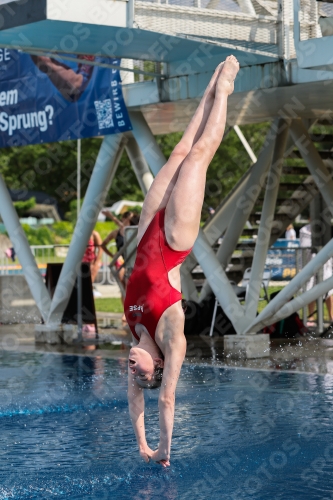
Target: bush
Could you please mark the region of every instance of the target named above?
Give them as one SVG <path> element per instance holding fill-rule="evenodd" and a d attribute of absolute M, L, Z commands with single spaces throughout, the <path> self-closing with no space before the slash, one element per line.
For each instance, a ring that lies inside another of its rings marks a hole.
<path fill-rule="evenodd" d="M 95 229 L 100 235 L 103 241 L 109 234 L 109 233 L 118 228 L 118 227 L 114 222 L 110 221 L 106 221 L 104 222 L 97 222 L 95 228 Z"/>
<path fill-rule="evenodd" d="M 74 223 L 67 221 L 55 222 L 52 226 L 41 226 L 36 228 L 32 227 L 27 224 L 22 224 L 22 227 L 26 235 L 30 245 L 69 245 L 72 239 L 74 230 Z M 107 237 L 110 232 L 114 230 L 117 226 L 114 222 L 108 221 L 110 222 L 98 222 L 95 227 L 95 229 L 100 235 L 103 241 Z"/>
<path fill-rule="evenodd" d="M 69 204 L 69 210 L 65 215 L 66 220 L 70 221 L 73 224 L 75 224 L 77 219 L 77 199 L 73 199 Z M 82 198 L 79 205 L 82 206 L 84 200 Z"/>
<path fill-rule="evenodd" d="M 47 226 L 42 226 L 35 229 L 26 224 L 22 224 L 22 227 L 27 237 L 28 241 L 30 245 L 50 245 L 54 244 L 54 235 L 51 229 Z"/>
<path fill-rule="evenodd" d="M 19 217 L 24 217 L 22 216 L 26 215 L 27 211 L 32 208 L 36 205 L 36 199 L 33 197 L 28 200 L 24 201 L 17 201 L 13 203 Z"/>
<path fill-rule="evenodd" d="M 52 225 L 51 229 L 54 234 L 54 243 L 57 244 L 69 244 L 72 238 L 74 227 L 73 223 L 68 221 L 59 221 L 61 222 L 57 222 Z"/>

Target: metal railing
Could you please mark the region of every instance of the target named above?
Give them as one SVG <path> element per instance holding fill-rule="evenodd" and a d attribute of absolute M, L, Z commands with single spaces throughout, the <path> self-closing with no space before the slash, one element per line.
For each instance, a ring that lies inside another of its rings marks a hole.
<path fill-rule="evenodd" d="M 271 281 L 289 281 L 310 261 L 311 255 L 318 252 L 320 248 L 300 248 L 297 240 L 295 243 L 291 242 L 286 246 L 278 245 L 270 248 L 267 255 L 265 267 L 271 270 Z M 116 253 L 111 261 L 107 254 L 103 253 L 102 260 L 102 264 L 95 283 L 102 284 L 115 284 L 117 280 L 116 276 L 119 274 L 119 270 L 123 268 L 128 269 L 128 262 L 133 260 L 135 249 L 130 248 L 136 236 L 136 230 L 128 235 L 128 239 L 120 251 Z M 62 263 L 64 262 L 68 252 L 69 245 L 34 245 L 30 247 L 41 273 L 45 273 L 47 263 Z M 5 255 L 0 256 L 0 275 L 8 275 L 23 274 L 22 268 L 17 258 L 13 261 Z M 249 253 L 253 253 L 254 249 L 245 245 L 240 247 L 237 252 L 241 260 L 241 254 L 245 253 L 248 259 Z M 115 265 L 119 257 L 124 257 L 124 263 L 116 269 Z"/>
<path fill-rule="evenodd" d="M 115 254 L 109 265 L 109 268 L 112 274 L 112 275 L 119 287 L 123 298 L 125 298 L 125 282 L 129 277 L 133 266 L 136 254 L 136 246 L 137 226 L 130 226 L 125 228 L 124 239 L 124 244 L 120 250 Z M 125 281 L 120 278 L 120 272 L 123 268 L 125 271 Z M 121 256 L 124 260 L 120 266 L 116 266 L 117 261 Z"/>
<path fill-rule="evenodd" d="M 172 35 L 204 40 L 208 42 L 213 39 L 215 43 L 231 43 L 246 47 L 248 51 L 256 53 L 269 54 L 274 57 L 282 57 L 288 60 L 296 58 L 294 35 L 294 10 L 293 1 L 297 2 L 297 23 L 299 23 L 299 32 L 297 36 L 301 42 L 332 34 L 333 3 L 329 0 L 325 1 L 311 0 L 248 0 L 242 3 L 223 0 L 135 0 L 135 23 L 141 29 Z"/>
<path fill-rule="evenodd" d="M 69 245 L 31 245 L 30 249 L 36 260 L 37 265 L 42 275 L 45 275 L 47 263 L 62 263 L 64 262 L 68 252 Z M 110 259 L 107 254 L 103 253 L 102 260 L 102 264 L 95 281 L 96 284 L 116 285 L 116 281 L 110 269 Z M 0 256 L 0 276 L 7 275 L 23 275 L 23 270 L 17 258 L 13 261 L 4 254 Z M 112 242 L 111 245 L 115 245 Z"/>

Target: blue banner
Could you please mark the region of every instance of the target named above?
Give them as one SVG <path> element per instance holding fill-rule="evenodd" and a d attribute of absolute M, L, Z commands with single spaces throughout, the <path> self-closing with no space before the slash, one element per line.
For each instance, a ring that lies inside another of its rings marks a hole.
<path fill-rule="evenodd" d="M 299 239 L 295 240 L 278 239 L 268 251 L 265 266 L 271 269 L 271 280 L 282 281 L 291 280 L 296 274 L 297 265 L 296 264 L 296 253 L 295 249 L 300 247 Z"/>
<path fill-rule="evenodd" d="M 124 132 L 132 129 L 122 93 L 119 70 L 95 66 L 90 63 L 104 63 L 119 65 L 121 60 L 91 56 L 70 56 L 71 61 L 43 56 L 36 56 L 9 49 L 0 49 L 0 147 L 19 146 L 30 144 L 51 142 Z M 80 59 L 77 63 L 76 58 Z"/>

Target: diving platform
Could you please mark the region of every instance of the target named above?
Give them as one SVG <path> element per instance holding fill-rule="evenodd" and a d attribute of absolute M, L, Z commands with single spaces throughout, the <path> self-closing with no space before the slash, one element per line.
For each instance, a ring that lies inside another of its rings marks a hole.
<path fill-rule="evenodd" d="M 0 47 L 18 49 L 31 54 L 80 60 L 80 54 L 121 58 L 123 75 L 143 74 L 144 81 L 134 82 L 134 78 L 126 78 L 123 91 L 133 127 L 133 132 L 105 137 L 97 162 L 99 173 L 93 172 L 65 265 L 64 277 L 60 279 L 59 288 L 70 290 L 71 282 L 65 278 L 80 260 L 76 248 L 85 246 L 96 221 L 83 222 L 90 205 L 101 204 L 106 190 L 115 174 L 121 153 L 126 150 L 144 193 L 166 160 L 153 136 L 184 130 L 192 116 L 217 64 L 232 52 L 239 60 L 241 68 L 228 104 L 227 126 L 236 128 L 241 142 L 251 156 L 248 171 L 223 201 L 214 215 L 201 230 L 193 252 L 182 269 L 183 288 L 186 298 L 202 301 L 213 292 L 239 335 L 254 335 L 264 326 L 317 299 L 333 287 L 333 278 L 315 286 L 309 294 L 300 292 L 309 278 L 333 255 L 333 240 L 326 242 L 323 250 L 256 316 L 261 280 L 268 248 L 284 231 L 287 226 L 321 192 L 329 210 L 333 213 L 333 170 L 331 148 L 320 149 L 316 138 L 311 132 L 311 126 L 318 121 L 333 125 L 333 27 L 333 3 L 313 0 L 184 0 L 147 1 L 98 0 L 72 1 L 69 10 L 54 0 L 28 0 L 24 3 L 0 0 L 0 14 L 3 20 L 0 29 Z M 228 280 L 225 272 L 247 221 L 260 218 L 257 241 L 253 251 L 252 271 L 246 303 L 241 306 Z M 260 155 L 255 159 L 239 128 L 244 124 L 272 122 Z M 67 301 L 59 290 L 50 301 L 46 300 L 39 282 L 37 295 L 45 324 L 58 324 Z M 198 262 L 207 278 L 199 297 L 190 273 Z M 304 168 L 304 175 L 298 186 L 280 180 L 297 169 Z M 150 70 L 134 68 L 133 60 L 153 63 Z M 8 200 L 0 205 L 0 212 L 11 211 Z M 224 240 L 215 254 L 212 247 L 222 235 Z M 285 163 L 290 156 L 303 162 Z M 9 234 L 14 220 L 9 218 Z M 272 178 L 279 180 L 271 187 Z M 99 64 L 92 59 L 88 64 Z"/>

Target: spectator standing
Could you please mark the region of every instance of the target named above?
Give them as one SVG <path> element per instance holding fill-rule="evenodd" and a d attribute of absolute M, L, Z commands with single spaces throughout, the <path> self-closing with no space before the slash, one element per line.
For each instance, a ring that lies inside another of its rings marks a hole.
<path fill-rule="evenodd" d="M 102 247 L 102 240 L 100 234 L 94 230 L 91 235 L 83 257 L 82 262 L 90 264 L 90 268 L 91 276 L 92 283 L 94 283 L 101 265 L 101 261 L 103 252 Z"/>
<path fill-rule="evenodd" d="M 296 240 L 296 232 L 292 224 L 290 224 L 286 229 L 285 235 L 285 239 L 292 240 Z"/>
<path fill-rule="evenodd" d="M 300 229 L 299 237 L 300 239 L 300 247 L 306 249 L 302 256 L 302 268 L 315 257 L 316 253 L 312 253 L 312 241 L 311 224 L 307 224 Z M 325 301 L 328 311 L 330 321 L 333 321 L 333 289 L 328 292 Z M 332 276 L 333 270 L 333 266 L 332 257 L 323 265 L 323 280 L 325 280 Z M 311 322 L 315 318 L 313 318 L 315 310 L 315 302 L 313 302 L 308 305 L 309 311 L 309 316 L 308 320 Z M 306 284 L 306 291 L 310 290 L 315 284 L 315 276 L 312 276 L 310 280 Z"/>
<path fill-rule="evenodd" d="M 124 243 L 124 234 L 125 228 L 131 224 L 131 220 L 134 215 L 132 212 L 128 211 L 122 214 L 120 220 L 111 213 L 113 212 L 106 210 L 102 212 L 106 217 L 110 219 L 118 225 L 118 229 L 113 230 L 104 240 L 101 244 L 101 247 L 104 252 L 112 258 L 114 257 L 114 254 L 108 249 L 108 245 L 114 240 L 116 244 L 117 253 L 123 247 Z M 125 269 L 123 266 L 124 260 L 122 256 L 117 259 L 115 266 L 118 271 L 118 277 L 125 291 L 126 291 L 126 284 Z M 121 293 L 121 300 L 124 305 L 124 297 Z M 123 315 L 123 321 L 126 321 L 125 315 Z"/>

